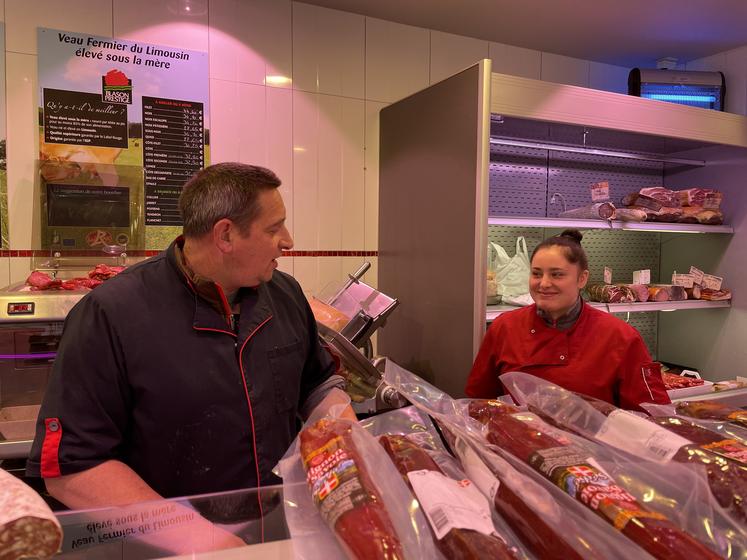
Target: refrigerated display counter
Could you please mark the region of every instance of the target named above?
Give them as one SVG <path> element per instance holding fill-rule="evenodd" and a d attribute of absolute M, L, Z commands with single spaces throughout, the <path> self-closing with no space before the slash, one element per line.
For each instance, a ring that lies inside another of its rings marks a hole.
<path fill-rule="evenodd" d="M 241 490 L 212 494 L 139 503 L 126 506 L 87 510 L 56 512 L 56 516 L 62 527 L 63 535 L 61 550 L 55 557 L 60 559 L 113 560 L 119 559 L 146 560 L 157 558 L 191 558 L 227 560 L 250 557 L 279 560 L 293 557 L 293 550 L 284 514 L 282 485 L 261 488 Z"/>

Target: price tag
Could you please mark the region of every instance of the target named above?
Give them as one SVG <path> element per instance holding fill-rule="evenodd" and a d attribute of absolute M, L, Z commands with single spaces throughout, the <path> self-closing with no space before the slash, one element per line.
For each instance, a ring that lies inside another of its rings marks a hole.
<path fill-rule="evenodd" d="M 705 197 L 703 203 L 703 209 L 717 210 L 720 208 L 721 200 L 721 193 L 708 193 Z"/>
<path fill-rule="evenodd" d="M 633 284 L 650 284 L 650 269 L 644 269 L 642 270 L 634 271 L 633 276 Z"/>
<path fill-rule="evenodd" d="M 702 278 L 702 287 L 708 289 L 716 290 L 720 290 L 724 278 L 706 274 Z"/>
<path fill-rule="evenodd" d="M 608 417 L 594 436 L 598 440 L 638 456 L 661 463 L 665 463 L 671 460 L 681 447 L 692 443 L 692 442 L 664 428 L 624 410 L 615 410 Z"/>
<path fill-rule="evenodd" d="M 612 282 L 612 270 L 608 267 L 604 267 L 604 283 L 607 284 L 611 284 Z"/>
<path fill-rule="evenodd" d="M 702 285 L 703 280 L 704 272 L 697 268 L 691 265 L 690 269 L 689 274 L 693 276 L 693 280 L 695 284 Z"/>
<path fill-rule="evenodd" d="M 694 277 L 690 274 L 677 274 L 676 272 L 672 274 L 672 279 L 671 283 L 674 285 L 681 286 L 687 288 L 692 288 L 694 284 Z"/>
<path fill-rule="evenodd" d="M 490 535 L 495 531 L 491 516 L 490 505 L 485 496 L 467 479 L 459 481 L 453 480 L 438 472 L 425 470 L 407 472 L 408 478 L 415 494 L 438 539 L 442 539 L 451 529 L 456 528 L 473 530 L 486 535 Z"/>
<path fill-rule="evenodd" d="M 593 184 L 591 187 L 591 197 L 593 202 L 600 202 L 609 200 L 609 184 L 607 181 L 604 181 Z"/>

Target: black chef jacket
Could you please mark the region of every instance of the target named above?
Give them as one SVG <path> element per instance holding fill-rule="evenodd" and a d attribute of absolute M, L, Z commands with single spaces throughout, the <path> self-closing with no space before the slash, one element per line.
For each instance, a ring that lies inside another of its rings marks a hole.
<path fill-rule="evenodd" d="M 297 282 L 290 276 L 276 270 L 271 281 L 242 291 L 239 330 L 234 334 L 227 319 L 199 295 L 178 266 L 173 243 L 164 253 L 131 267 L 86 295 L 70 312 L 37 423 L 36 435 L 27 467 L 27 474 L 46 478 L 83 471 L 111 459 L 121 460 L 139 474 L 155 491 L 166 497 L 189 495 L 278 483 L 271 470 L 297 434 L 297 412 L 313 389 L 330 376 L 335 368 L 332 357 L 320 347 L 314 316 Z"/>

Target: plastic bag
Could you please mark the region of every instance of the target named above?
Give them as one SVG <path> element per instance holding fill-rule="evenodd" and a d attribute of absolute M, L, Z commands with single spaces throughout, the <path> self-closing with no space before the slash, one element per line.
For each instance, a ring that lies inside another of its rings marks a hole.
<path fill-rule="evenodd" d="M 698 418 L 691 416 L 678 413 L 676 403 L 663 405 L 652 403 L 641 403 L 641 407 L 653 417 L 677 417 L 703 427 L 719 434 L 726 439 L 729 438 L 733 439 L 747 446 L 747 428 L 729 421 L 713 419 Z"/>
<path fill-rule="evenodd" d="M 493 262 L 494 266 L 496 286 L 496 293 L 503 298 L 520 296 L 529 293 L 529 282 L 530 262 L 525 237 L 519 236 L 516 242 L 516 252 L 514 256 L 507 259 L 508 255 L 501 247 L 494 243 L 490 244 L 497 255 Z"/>
<path fill-rule="evenodd" d="M 344 487 L 352 468 L 364 481 L 361 485 L 365 494 L 358 495 L 362 501 L 356 503 L 348 513 L 361 506 L 370 507 L 373 502 L 380 504 L 388 517 L 391 534 L 382 536 L 387 540 L 386 547 L 398 541 L 402 558 L 443 558 L 434 546 L 427 521 L 417 503 L 411 499 L 410 492 L 384 450 L 373 436 L 355 422 L 333 417 L 340 413 L 344 405 L 341 401 L 336 407 L 332 407 L 331 416 L 325 416 L 321 406 L 316 409 L 275 469 L 275 473 L 283 478 L 284 505 L 286 519 L 294 544 L 295 558 L 307 560 L 342 560 L 350 557 L 348 545 L 322 518 L 312 496 L 308 481 L 317 481 L 316 487 L 320 505 L 334 492 Z M 304 431 L 327 425 L 346 432 L 342 442 L 329 441 L 317 457 L 326 457 L 325 452 L 332 450 L 328 460 L 309 461 L 310 465 L 317 467 L 314 472 L 322 476 L 308 476 L 301 455 L 301 438 Z M 353 539 L 370 535 L 371 526 L 346 531 Z M 325 511 L 333 513 L 329 518 L 334 526 L 343 518 L 335 508 L 326 507 Z M 332 457 L 335 451 L 341 449 L 343 444 L 353 444 Z M 373 552 L 377 543 L 371 542 L 366 552 Z M 328 471 L 326 465 L 333 465 Z"/>
<path fill-rule="evenodd" d="M 498 289 L 498 285 L 495 272 L 509 263 L 510 258 L 506 251 L 498 244 L 493 242 L 488 242 L 487 255 L 487 276 L 486 303 L 490 305 L 499 303 L 501 299 Z"/>
<path fill-rule="evenodd" d="M 739 465 L 730 466 L 726 460 L 720 461 L 726 470 L 714 469 L 707 478 L 704 465 L 710 466 L 715 459 L 713 453 L 697 462 L 698 447 L 688 440 L 652 422 L 603 402 L 589 402 L 589 398 L 580 396 L 539 378 L 520 372 L 511 372 L 501 376 L 501 381 L 517 400 L 549 418 L 554 424 L 570 430 L 594 441 L 580 446 L 596 460 L 599 470 L 652 511 L 663 516 L 722 556 L 729 558 L 740 558 L 747 553 L 747 535 L 741 523 L 733 518 L 718 502 L 725 503 L 733 516 L 744 516 L 744 508 L 740 503 L 744 476 Z M 643 522 L 656 535 L 660 521 L 644 518 Z M 678 536 L 682 550 L 690 547 Z M 644 536 L 639 533 L 637 543 Z"/>
<path fill-rule="evenodd" d="M 395 388 L 417 407 L 433 417 L 454 435 L 456 448 L 467 474 L 492 501 L 498 511 L 531 552 L 539 557 L 548 559 L 629 558 L 643 559 L 652 557 L 601 519 L 598 515 L 583 506 L 560 489 L 550 484 L 531 467 L 499 449 L 485 443 L 481 425 L 464 414 L 467 401 L 458 401 L 388 359 L 384 377 L 385 381 Z M 475 453 L 461 452 L 458 442 L 460 437 Z M 469 461 L 462 458 L 469 455 Z"/>
<path fill-rule="evenodd" d="M 489 501 L 466 475 L 455 458 L 447 452 L 442 440 L 430 419 L 412 406 L 373 417 L 363 423 L 369 431 L 379 436 L 379 440 L 411 489 L 429 518 L 437 545 L 446 558 L 474 559 L 487 557 L 508 560 L 525 560 L 529 558 L 520 541 L 501 518 L 494 513 Z"/>

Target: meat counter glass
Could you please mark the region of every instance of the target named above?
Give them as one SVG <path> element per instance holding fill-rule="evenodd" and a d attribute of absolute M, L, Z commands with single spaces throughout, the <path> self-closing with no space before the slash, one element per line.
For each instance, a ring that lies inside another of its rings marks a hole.
<path fill-rule="evenodd" d="M 271 486 L 260 489 L 250 489 L 140 503 L 127 506 L 55 513 L 63 531 L 63 540 L 60 553 L 54 558 L 97 560 L 144 560 L 153 558 L 174 557 L 230 560 L 236 558 L 293 558 L 293 552 L 284 513 L 282 486 Z"/>

